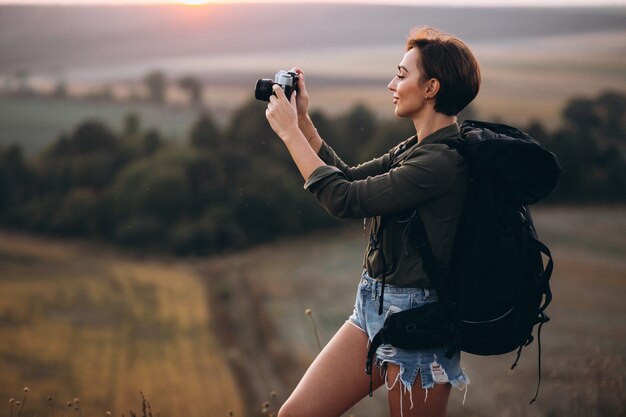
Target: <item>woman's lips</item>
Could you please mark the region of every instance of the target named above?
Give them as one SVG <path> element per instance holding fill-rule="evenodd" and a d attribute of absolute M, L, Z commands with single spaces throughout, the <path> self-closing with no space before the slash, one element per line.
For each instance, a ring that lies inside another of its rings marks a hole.
<path fill-rule="evenodd" d="M 397 103 L 399 99 L 399 98 L 394 96 L 393 99 L 393 104 L 397 104 Z"/>

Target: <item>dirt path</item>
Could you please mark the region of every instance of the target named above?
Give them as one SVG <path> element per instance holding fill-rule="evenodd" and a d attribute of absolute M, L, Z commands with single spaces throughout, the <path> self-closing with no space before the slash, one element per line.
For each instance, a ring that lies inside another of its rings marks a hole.
<path fill-rule="evenodd" d="M 287 346 L 280 342 L 273 320 L 269 317 L 263 304 L 261 288 L 247 272 L 250 260 L 244 255 L 237 255 L 220 260 L 200 263 L 197 267 L 207 286 L 213 313 L 213 330 L 221 342 L 230 366 L 236 376 L 242 395 L 246 400 L 246 416 L 262 415 L 263 404 L 267 402 L 270 406 L 268 412 L 276 414 L 279 406 L 286 398 L 290 391 L 289 387 L 293 382 L 295 370 L 299 369 Z"/>

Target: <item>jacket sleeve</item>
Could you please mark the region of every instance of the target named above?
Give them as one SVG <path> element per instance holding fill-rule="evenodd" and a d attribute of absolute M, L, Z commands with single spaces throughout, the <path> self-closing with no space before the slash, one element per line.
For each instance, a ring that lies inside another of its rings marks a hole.
<path fill-rule="evenodd" d="M 412 208 L 445 193 L 452 183 L 455 165 L 459 163 L 456 152 L 447 150 L 447 146 L 425 145 L 418 149 L 398 167 L 394 167 L 385 173 L 357 180 L 350 180 L 340 168 L 328 165 L 320 167 L 314 171 L 303 186 L 313 193 L 322 206 L 332 215 L 343 218 L 352 218 L 369 217 L 397 212 Z"/>
<path fill-rule="evenodd" d="M 354 167 L 350 167 L 343 161 L 340 158 L 326 142 L 323 142 L 318 155 L 327 165 L 338 168 L 345 176 L 349 181 L 364 179 L 370 176 L 378 175 L 388 171 L 390 167 L 392 159 L 391 156 L 392 151 L 382 156 Z"/>

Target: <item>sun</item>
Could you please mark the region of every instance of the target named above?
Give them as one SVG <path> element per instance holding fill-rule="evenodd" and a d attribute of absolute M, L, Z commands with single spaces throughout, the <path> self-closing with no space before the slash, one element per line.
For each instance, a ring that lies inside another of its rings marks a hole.
<path fill-rule="evenodd" d="M 179 2 L 183 4 L 195 6 L 202 5 L 210 3 L 210 0 L 179 0 Z"/>

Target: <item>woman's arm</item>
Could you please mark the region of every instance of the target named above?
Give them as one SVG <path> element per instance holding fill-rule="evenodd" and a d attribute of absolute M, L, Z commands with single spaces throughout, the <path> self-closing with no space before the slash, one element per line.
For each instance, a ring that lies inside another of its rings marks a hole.
<path fill-rule="evenodd" d="M 332 214 L 338 217 L 359 218 L 401 211 L 420 204 L 445 192 L 452 182 L 459 165 L 458 153 L 441 145 L 425 145 L 403 164 L 382 174 L 351 182 L 338 168 L 326 165 L 318 156 L 299 127 L 296 106 L 296 92 L 288 101 L 281 87 L 276 84 L 273 88 L 275 95 L 271 96 L 266 112 L 266 116 L 272 128 L 283 141 L 306 182 L 305 187 L 314 193 L 319 202 Z"/>
<path fill-rule="evenodd" d="M 284 92 L 280 86 L 274 84 L 273 88 L 274 94 L 270 98 L 270 102 L 266 110 L 266 116 L 272 128 L 283 141 L 286 146 L 304 179 L 308 179 L 314 171 L 318 168 L 326 165 L 319 157 L 301 130 L 298 125 L 298 118 L 296 108 L 296 92 L 292 93 L 291 101 L 287 100 Z"/>
<path fill-rule="evenodd" d="M 308 114 L 308 101 L 309 99 L 305 84 L 305 76 L 303 70 L 297 66 L 291 69 L 298 74 L 298 79 L 296 101 L 296 110 L 299 128 L 307 140 L 309 144 L 315 153 L 319 153 L 323 143 L 323 141 Z"/>
<path fill-rule="evenodd" d="M 417 206 L 444 194 L 463 172 L 463 165 L 459 155 L 453 150 L 444 145 L 434 144 L 423 146 L 400 165 L 383 174 L 356 181 L 348 181 L 338 169 L 326 166 L 316 169 L 304 186 L 314 194 L 319 202 L 332 215 L 343 218 L 354 218 L 369 217 L 403 211 Z"/>
<path fill-rule="evenodd" d="M 301 68 L 295 67 L 291 69 L 299 74 L 298 87 L 298 93 L 296 97 L 296 109 L 298 117 L 298 127 L 305 137 L 314 151 L 324 163 L 339 168 L 349 180 L 358 180 L 381 174 L 389 170 L 391 163 L 391 157 L 387 154 L 354 167 L 347 165 L 321 137 L 314 125 L 308 113 L 308 104 L 309 98 L 305 83 L 305 75 Z"/>

